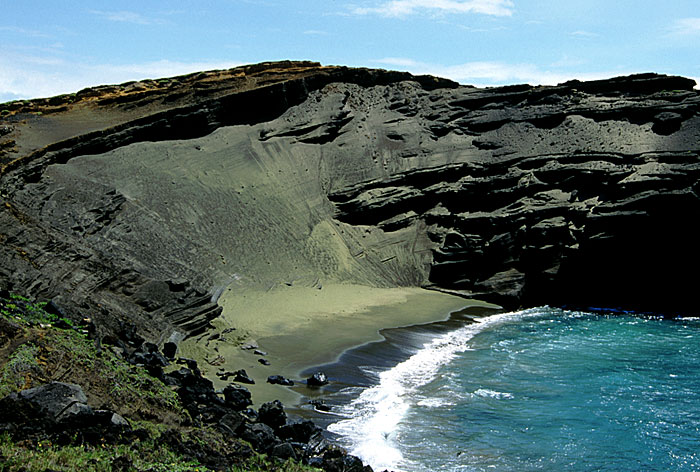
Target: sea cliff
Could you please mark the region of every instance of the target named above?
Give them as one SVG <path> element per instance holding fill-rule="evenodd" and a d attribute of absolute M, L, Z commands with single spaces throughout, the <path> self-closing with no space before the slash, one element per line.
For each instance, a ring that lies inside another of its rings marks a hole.
<path fill-rule="evenodd" d="M 480 89 L 433 77 L 288 61 L 82 90 L 76 94 L 3 104 L 0 131 L 0 253 L 0 288 L 54 302 L 69 316 L 89 311 L 102 331 L 114 330 L 117 319 L 136 323 L 151 340 L 200 334 L 219 313 L 218 296 L 229 287 L 268 289 L 286 284 L 321 288 L 325 282 L 380 287 L 427 287 L 495 302 L 509 308 L 547 303 L 683 312 L 694 308 L 691 272 L 700 259 L 692 228 L 699 211 L 700 96 L 689 78 L 647 74 L 589 82 L 570 81 L 556 86 L 515 86 Z"/>

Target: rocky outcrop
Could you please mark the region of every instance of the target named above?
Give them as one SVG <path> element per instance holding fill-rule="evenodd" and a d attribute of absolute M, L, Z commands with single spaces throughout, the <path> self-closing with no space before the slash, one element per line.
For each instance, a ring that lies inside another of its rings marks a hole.
<path fill-rule="evenodd" d="M 693 280 L 687 275 L 699 260 L 699 252 L 692 241 L 691 228 L 700 211 L 697 192 L 700 175 L 698 146 L 700 101 L 689 79 L 643 75 L 588 83 L 570 82 L 557 87 L 512 87 L 483 91 L 451 92 L 449 100 L 427 100 L 409 112 L 430 119 L 434 137 L 457 135 L 461 141 L 471 139 L 471 146 L 451 151 L 464 157 L 442 165 L 408 169 L 381 180 L 367 181 L 332 193 L 329 198 L 337 205 L 339 218 L 354 224 L 374 225 L 392 232 L 421 221 L 436 244 L 429 280 L 436 287 L 454 290 L 468 296 L 492 300 L 507 307 L 559 304 L 618 307 L 661 312 L 695 311 L 689 297 Z"/>
<path fill-rule="evenodd" d="M 700 131 L 700 98 L 690 79 L 647 74 L 590 82 L 571 81 L 554 87 L 515 86 L 485 89 L 459 85 L 446 80 L 387 71 L 323 66 L 313 63 L 270 63 L 164 80 L 95 88 L 70 96 L 8 104 L 0 126 L 1 154 L 0 198 L 0 287 L 51 300 L 69 316 L 91 312 L 99 330 L 117 332 L 120 321 L 136 323 L 151 340 L 160 342 L 201 332 L 221 311 L 216 301 L 224 290 L 242 285 L 266 289 L 292 281 L 322 288 L 321 280 L 383 286 L 425 286 L 495 301 L 509 308 L 538 304 L 598 305 L 671 312 L 694 311 L 689 271 L 700 258 L 690 227 L 700 209 L 697 198 Z"/>
<path fill-rule="evenodd" d="M 61 382 L 52 382 L 6 396 L 0 400 L 0 430 L 19 438 L 36 437 L 52 437 L 60 444 L 66 444 L 72 441 L 98 444 L 106 438 L 112 442 L 133 439 L 133 431 L 128 421 L 116 413 L 108 410 L 93 410 L 87 403 L 87 398 L 80 386 Z"/>
<path fill-rule="evenodd" d="M 252 454 L 250 448 L 280 462 L 290 459 L 309 464 L 330 472 L 346 470 L 371 471 L 360 459 L 333 445 L 323 436 L 322 429 L 309 420 L 290 421 L 280 401 L 264 403 L 257 413 L 253 410 L 240 411 L 250 404 L 250 394 L 241 386 L 229 385 L 223 392 L 223 399 L 214 390 L 210 381 L 201 376 L 195 364 L 192 371 L 185 369 L 159 377 L 175 388 L 192 421 L 189 430 L 190 437 L 200 434 L 204 437 L 198 441 L 183 438 L 182 431 L 172 428 L 165 431 L 157 438 L 158 443 L 191 460 L 195 460 L 215 470 L 227 470 Z M 36 443 L 47 440 L 57 445 L 102 446 L 116 444 L 126 444 L 151 438 L 153 434 L 144 429 L 133 429 L 128 420 L 111 410 L 93 410 L 88 404 L 88 399 L 80 385 L 53 381 L 0 398 L 0 431 L 17 442 Z M 239 395 L 231 393 L 242 390 L 247 393 L 248 402 L 241 405 Z M 245 440 L 250 446 L 239 441 Z M 212 430 L 219 434 L 212 435 Z"/>

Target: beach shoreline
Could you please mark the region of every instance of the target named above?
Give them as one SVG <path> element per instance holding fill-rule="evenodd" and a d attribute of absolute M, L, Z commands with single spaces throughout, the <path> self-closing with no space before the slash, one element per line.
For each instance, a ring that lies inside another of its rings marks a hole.
<path fill-rule="evenodd" d="M 230 288 L 224 292 L 219 301 L 224 310 L 220 318 L 214 321 L 214 330 L 182 342 L 179 355 L 196 359 L 207 377 L 214 382 L 215 388 L 222 388 L 231 383 L 232 379 L 222 379 L 216 374 L 244 369 L 255 384 L 244 384 L 252 393 L 254 407 L 278 399 L 290 409 L 296 409 L 307 398 L 318 396 L 319 390 L 305 386 L 302 375 L 317 367 L 334 363 L 345 353 L 360 346 L 384 340 L 381 330 L 447 322 L 453 314 L 470 307 L 494 307 L 488 303 L 415 287 L 379 288 L 349 284 L 326 284 L 321 288 L 313 286 L 295 286 L 286 284 L 269 290 Z M 271 375 L 280 375 L 295 382 L 293 388 L 269 384 L 266 379 Z M 261 364 L 260 359 L 267 361 L 269 365 Z"/>
<path fill-rule="evenodd" d="M 348 408 L 352 409 L 352 404 L 364 391 L 377 387 L 384 372 L 390 371 L 441 339 L 479 321 L 503 313 L 502 308 L 484 303 L 477 303 L 452 312 L 447 319 L 412 325 L 382 329 L 380 333 L 382 340 L 369 342 L 344 351 L 335 362 L 314 367 L 327 373 L 335 381 L 314 394 L 318 398 L 323 399 L 330 411 L 307 411 L 304 415 L 326 429 L 331 423 L 348 418 Z M 415 375 L 419 377 L 425 374 L 416 369 Z M 333 431 L 328 432 L 334 437 Z"/>

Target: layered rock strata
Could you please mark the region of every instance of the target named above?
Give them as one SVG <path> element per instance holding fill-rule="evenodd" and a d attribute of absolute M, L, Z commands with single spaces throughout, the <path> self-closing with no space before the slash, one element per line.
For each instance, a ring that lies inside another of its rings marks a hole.
<path fill-rule="evenodd" d="M 245 286 L 266 289 L 282 284 L 354 283 L 384 287 L 426 286 L 497 302 L 508 308 L 546 303 L 594 306 L 679 313 L 694 311 L 691 271 L 700 259 L 692 230 L 700 209 L 697 192 L 700 160 L 700 97 L 689 79 L 648 74 L 590 82 L 569 82 L 553 87 L 516 86 L 484 89 L 462 86 L 446 80 L 387 71 L 320 66 L 314 63 L 284 62 L 85 90 L 73 96 L 4 105 L 0 136 L 0 255 L 0 287 L 52 300 L 69 314 L 90 312 L 104 329 L 115 328 L 119 318 L 142 326 L 149 337 L 163 341 L 200 332 L 221 311 L 216 302 L 223 289 Z"/>

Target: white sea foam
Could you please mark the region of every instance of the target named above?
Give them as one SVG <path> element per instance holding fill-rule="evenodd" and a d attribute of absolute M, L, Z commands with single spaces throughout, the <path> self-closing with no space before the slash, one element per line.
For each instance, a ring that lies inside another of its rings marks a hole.
<path fill-rule="evenodd" d="M 504 392 L 500 392 L 487 389 L 478 389 L 472 394 L 474 395 L 487 398 L 502 399 L 512 399 L 513 395 L 509 393 Z"/>
<path fill-rule="evenodd" d="M 436 408 L 453 405 L 454 403 L 442 398 L 425 398 L 427 399 L 422 399 L 416 402 L 416 405 L 423 407 L 430 408 Z"/>
<path fill-rule="evenodd" d="M 349 444 L 352 454 L 357 455 L 376 470 L 388 469 L 398 471 L 403 462 L 403 456 L 396 441 L 396 433 L 401 422 L 410 408 L 419 400 L 413 394 L 417 388 L 430 382 L 435 379 L 440 368 L 451 361 L 459 353 L 467 350 L 469 341 L 477 334 L 487 328 L 529 317 L 542 315 L 542 309 L 533 309 L 519 312 L 499 314 L 480 319 L 476 322 L 441 336 L 426 344 L 410 358 L 391 369 L 378 374 L 378 384 L 365 390 L 342 411 L 349 418 L 329 425 L 329 430 L 344 437 Z M 510 395 L 498 392 L 492 392 L 501 395 Z"/>

